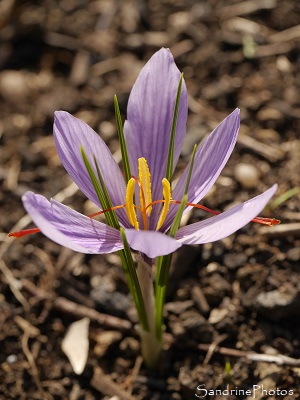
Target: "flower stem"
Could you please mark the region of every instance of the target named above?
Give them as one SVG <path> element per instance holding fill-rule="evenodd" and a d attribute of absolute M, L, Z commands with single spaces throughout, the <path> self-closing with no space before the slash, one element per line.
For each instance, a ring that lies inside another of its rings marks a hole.
<path fill-rule="evenodd" d="M 162 337 L 158 338 L 156 334 L 155 319 L 155 303 L 152 272 L 152 260 L 144 257 L 140 253 L 137 260 L 137 274 L 143 298 L 148 322 L 149 330 L 145 330 L 141 325 L 137 325 L 136 329 L 140 336 L 141 340 L 141 351 L 146 365 L 150 368 L 155 368 L 159 360 L 162 348 Z"/>
<path fill-rule="evenodd" d="M 143 295 L 140 284 L 131 254 L 131 252 L 127 241 L 124 229 L 120 227 L 120 231 L 124 247 L 124 249 L 119 251 L 124 271 L 125 272 L 130 291 L 134 300 L 140 322 L 143 330 L 149 331 L 149 326 L 146 308 L 145 305 Z"/>

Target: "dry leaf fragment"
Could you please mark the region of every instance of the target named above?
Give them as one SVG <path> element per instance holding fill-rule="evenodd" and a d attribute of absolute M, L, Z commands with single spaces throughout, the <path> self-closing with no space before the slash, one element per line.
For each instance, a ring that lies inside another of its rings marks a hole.
<path fill-rule="evenodd" d="M 88 337 L 90 318 L 84 318 L 71 324 L 62 342 L 62 349 L 68 358 L 73 369 L 76 374 L 80 375 L 84 370 L 88 358 L 89 342 Z"/>

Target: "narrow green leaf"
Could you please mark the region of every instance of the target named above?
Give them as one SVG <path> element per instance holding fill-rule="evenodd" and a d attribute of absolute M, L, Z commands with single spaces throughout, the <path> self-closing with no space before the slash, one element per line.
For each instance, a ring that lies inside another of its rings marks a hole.
<path fill-rule="evenodd" d="M 194 164 L 195 155 L 197 150 L 197 145 L 194 145 L 192 156 L 189 167 L 185 188 L 184 195 L 182 198 L 180 206 L 176 214 L 170 229 L 169 231 L 169 235 L 174 238 L 175 237 L 180 224 L 183 213 L 185 209 L 188 198 L 188 196 L 187 195 L 191 177 Z"/>
<path fill-rule="evenodd" d="M 169 232 L 170 236 L 174 238 L 175 237 L 180 224 L 183 213 L 186 206 L 187 200 L 187 194 L 184 194 L 184 196 L 182 198 L 180 206 L 177 212 L 172 224 Z"/>
<path fill-rule="evenodd" d="M 124 229 L 121 226 L 120 231 L 124 248 L 121 258 L 123 267 L 126 275 L 130 290 L 135 303 L 136 308 L 138 313 L 140 323 L 145 331 L 149 331 L 149 327 L 146 310 L 141 290 L 139 282 L 134 263 L 132 257 L 131 253 L 130 248 L 127 241 Z"/>
<path fill-rule="evenodd" d="M 123 268 L 127 278 L 128 286 L 135 303 L 141 325 L 145 331 L 149 331 L 149 326 L 143 298 L 131 253 L 125 234 L 124 229 L 119 227 L 118 219 L 114 211 L 110 210 L 104 214 L 109 225 L 118 229 L 120 228 L 120 231 L 123 243 L 124 249 L 118 252 L 121 259 Z M 85 152 L 81 145 L 80 149 L 85 165 L 101 205 L 102 209 L 107 210 L 112 207 L 112 203 L 95 156 L 94 159 L 99 180 L 97 178 Z"/>
<path fill-rule="evenodd" d="M 93 156 L 98 176 L 101 186 L 103 194 L 105 201 L 106 208 L 105 209 L 107 210 L 113 207 L 111 200 L 104 181 L 97 161 L 95 156 Z M 119 229 L 120 225 L 119 224 L 118 219 L 114 210 L 110 210 L 106 212 L 109 214 L 113 224 L 112 226 L 116 228 L 117 229 Z"/>
<path fill-rule="evenodd" d="M 166 167 L 166 177 L 171 184 L 172 181 L 173 172 L 174 154 L 175 138 L 176 134 L 176 130 L 180 100 L 181 93 L 183 80 L 183 73 L 182 73 L 179 81 L 174 109 L 172 122 L 172 126 L 171 130 L 170 137 L 168 152 L 168 157 Z"/>
<path fill-rule="evenodd" d="M 168 279 L 169 275 L 170 265 L 171 267 L 172 254 L 169 255 L 158 257 L 157 266 L 157 273 L 155 283 L 155 301 L 156 299 L 155 307 L 156 309 L 155 320 L 156 336 L 158 340 L 161 340 L 163 332 L 163 309 L 165 301 L 166 292 Z"/>
<path fill-rule="evenodd" d="M 171 267 L 172 254 L 171 254 L 158 258 L 157 267 L 157 273 L 155 281 L 156 315 L 155 323 L 156 329 L 156 334 L 158 339 L 161 340 L 163 329 L 162 331 L 163 319 L 163 309 L 165 301 L 166 291 L 169 275 L 170 265 Z M 186 206 L 187 198 L 187 194 L 184 194 L 179 208 L 177 212 L 169 232 L 169 235 L 174 238 L 176 235 L 184 210 Z"/>
<path fill-rule="evenodd" d="M 93 185 L 98 198 L 102 208 L 105 209 L 106 207 L 106 205 L 104 195 L 100 185 L 97 179 L 93 169 L 90 163 L 83 147 L 81 146 L 80 145 L 80 149 L 83 160 L 85 164 L 85 166 L 90 177 L 91 181 Z"/>
<path fill-rule="evenodd" d="M 108 209 L 109 207 L 106 201 L 103 191 L 91 165 L 85 152 L 84 148 L 80 145 L 80 149 L 82 156 L 84 162 L 94 188 L 102 208 L 104 210 Z M 111 213 L 108 212 L 104 213 L 104 214 L 106 218 L 107 222 L 110 226 L 114 227 L 114 222 L 111 216 Z"/>
<path fill-rule="evenodd" d="M 121 150 L 122 158 L 123 169 L 124 171 L 126 183 L 126 185 L 131 177 L 131 175 L 130 166 L 128 156 L 125 138 L 122 122 L 117 96 L 115 94 L 114 99 L 115 115 L 116 119 L 119 138 Z"/>
<path fill-rule="evenodd" d="M 190 165 L 187 178 L 184 194 L 187 194 L 190 182 L 191 177 L 194 164 L 195 155 L 197 150 L 197 145 L 194 145 L 194 146 L 191 158 Z"/>
<path fill-rule="evenodd" d="M 293 188 L 288 190 L 271 202 L 268 207 L 272 210 L 274 210 L 279 206 L 284 203 L 288 200 L 293 196 L 299 193 L 300 193 L 300 187 L 295 187 Z"/>
<path fill-rule="evenodd" d="M 157 273 L 155 283 L 155 295 L 156 301 L 155 305 L 156 309 L 156 316 L 155 320 L 156 334 L 158 340 L 161 340 L 163 331 L 163 309 L 165 301 L 166 292 L 172 258 L 172 254 L 169 255 L 158 257 L 157 266 Z M 181 219 L 186 206 L 187 200 L 187 195 L 193 169 L 195 156 L 197 150 L 197 146 L 195 144 L 193 151 L 188 173 L 184 194 L 182 198 L 180 206 L 176 214 L 168 234 L 172 237 L 175 237 L 180 224 Z"/>

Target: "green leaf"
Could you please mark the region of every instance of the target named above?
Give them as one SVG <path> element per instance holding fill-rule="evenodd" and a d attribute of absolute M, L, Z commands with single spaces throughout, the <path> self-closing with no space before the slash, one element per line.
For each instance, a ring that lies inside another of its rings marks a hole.
<path fill-rule="evenodd" d="M 170 236 L 174 238 L 175 237 L 181 221 L 182 216 L 186 206 L 187 200 L 187 194 L 184 194 L 184 196 L 182 198 L 180 206 L 177 212 L 170 229 L 169 234 Z"/>
<path fill-rule="evenodd" d="M 276 209 L 279 206 L 284 203 L 288 200 L 293 196 L 299 193 L 300 193 L 300 187 L 295 187 L 285 192 L 269 204 L 269 208 L 272 210 Z"/>
<path fill-rule="evenodd" d="M 121 258 L 124 271 L 126 275 L 129 286 L 130 291 L 134 300 L 135 304 L 138 314 L 140 323 L 145 331 L 149 331 L 149 326 L 145 306 L 140 286 L 139 282 L 134 263 L 132 257 L 131 253 L 130 248 L 127 241 L 124 229 L 121 226 L 120 231 L 124 248 L 124 250 L 119 252 Z"/>
<path fill-rule="evenodd" d="M 117 96 L 115 94 L 114 99 L 115 114 L 117 125 L 119 138 L 121 150 L 122 158 L 123 169 L 124 171 L 126 183 L 126 185 L 131 177 L 131 175 L 130 166 L 128 156 L 125 138 L 122 122 Z"/>
<path fill-rule="evenodd" d="M 169 231 L 169 235 L 174 238 L 175 237 L 180 224 L 183 213 L 185 209 L 188 198 L 188 196 L 187 195 L 191 177 L 194 164 L 195 155 L 197 150 L 197 145 L 194 145 L 191 161 L 190 162 L 188 174 L 185 187 L 184 195 L 182 198 L 180 206 L 176 214 L 170 229 Z"/>
<path fill-rule="evenodd" d="M 95 156 L 94 155 L 94 160 L 98 177 L 98 180 L 85 152 L 81 145 L 80 149 L 85 165 L 103 210 L 108 210 L 104 214 L 109 225 L 120 230 L 124 248 L 123 250 L 118 251 L 122 264 L 124 270 L 126 275 L 129 288 L 135 303 L 141 325 L 145 331 L 149 331 L 149 326 L 142 294 L 131 253 L 125 234 L 124 228 L 120 228 L 117 217 L 114 211 L 109 209 L 112 207 L 112 203 Z"/>
<path fill-rule="evenodd" d="M 157 271 L 155 283 L 156 313 L 155 325 L 156 327 L 156 333 L 158 340 L 161 340 L 162 335 L 163 331 L 163 309 L 165 301 L 166 291 L 169 275 L 170 265 L 171 267 L 172 254 L 169 255 L 158 257 L 157 266 Z M 180 224 L 183 213 L 186 207 L 187 199 L 187 194 L 190 182 L 192 172 L 194 164 L 195 155 L 197 150 L 197 146 L 195 144 L 193 151 L 188 173 L 184 194 L 182 198 L 181 203 L 168 233 L 171 237 L 175 238 L 178 229 Z"/>
<path fill-rule="evenodd" d="M 157 264 L 157 273 L 155 283 L 155 298 L 156 302 L 155 305 L 156 311 L 155 318 L 156 336 L 158 340 L 162 340 L 163 328 L 163 309 L 165 301 L 166 291 L 169 274 L 170 266 L 171 266 L 172 254 L 169 255 L 158 257 Z"/>
<path fill-rule="evenodd" d="M 105 196 L 101 186 L 98 180 L 90 163 L 83 147 L 81 146 L 80 145 L 80 149 L 82 156 L 83 160 L 85 164 L 86 168 L 91 180 L 100 203 L 103 210 L 105 210 L 109 209 L 109 204 L 108 204 Z M 105 212 L 104 214 L 106 218 L 108 224 L 113 227 L 117 227 L 116 226 L 113 216 L 112 218 L 112 212 Z"/>
<path fill-rule="evenodd" d="M 104 209 L 109 210 L 104 214 L 108 213 L 113 224 L 112 226 L 116 228 L 117 229 L 121 228 L 120 227 L 118 220 L 118 219 L 114 210 L 110 210 L 113 206 L 106 186 L 98 164 L 95 155 L 94 157 L 93 155 L 99 180 L 101 185 L 103 196 L 105 200 L 105 204 L 106 208 Z"/>
<path fill-rule="evenodd" d="M 190 182 L 191 177 L 194 164 L 195 155 L 197 150 L 197 145 L 194 145 L 194 146 L 191 158 L 190 165 L 187 178 L 184 194 L 187 194 Z"/>
<path fill-rule="evenodd" d="M 173 172 L 174 154 L 175 138 L 176 134 L 176 130 L 180 100 L 183 78 L 183 73 L 182 73 L 179 81 L 174 109 L 173 115 L 171 132 L 170 137 L 168 152 L 168 157 L 166 167 L 166 177 L 171 184 L 172 181 Z"/>

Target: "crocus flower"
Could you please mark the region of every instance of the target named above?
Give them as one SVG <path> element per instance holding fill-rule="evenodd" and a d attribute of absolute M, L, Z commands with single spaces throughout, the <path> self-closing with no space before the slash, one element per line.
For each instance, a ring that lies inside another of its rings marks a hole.
<path fill-rule="evenodd" d="M 276 185 L 256 197 L 213 217 L 178 229 L 174 238 L 166 234 L 170 228 L 184 194 L 189 168 L 188 164 L 173 190 L 165 176 L 174 106 L 180 75 L 169 50 L 162 49 L 152 56 L 139 75 L 130 94 L 124 131 L 132 177 L 127 184 L 121 171 L 105 143 L 87 124 L 65 112 L 61 111 L 55 113 L 54 136 L 59 157 L 66 170 L 84 194 L 101 210 L 101 205 L 83 159 L 81 149 L 83 149 L 96 174 L 96 166 L 99 167 L 119 223 L 124 229 L 129 246 L 150 258 L 172 253 L 184 244 L 200 244 L 217 241 L 235 232 L 253 219 L 265 206 L 276 190 Z M 28 191 L 22 198 L 25 208 L 40 231 L 55 242 L 79 252 L 94 254 L 114 252 L 123 248 L 122 238 L 119 230 L 95 219 L 83 215 L 53 199 L 49 202 L 45 197 Z M 203 199 L 218 177 L 226 163 L 234 147 L 237 138 L 240 120 L 238 108 L 226 118 L 213 131 L 196 151 L 187 194 L 188 201 L 184 213 Z M 178 160 L 186 131 L 186 123 L 188 110 L 186 86 L 183 82 L 180 98 L 174 148 L 173 171 Z M 92 163 L 95 157 L 97 164 Z"/>

